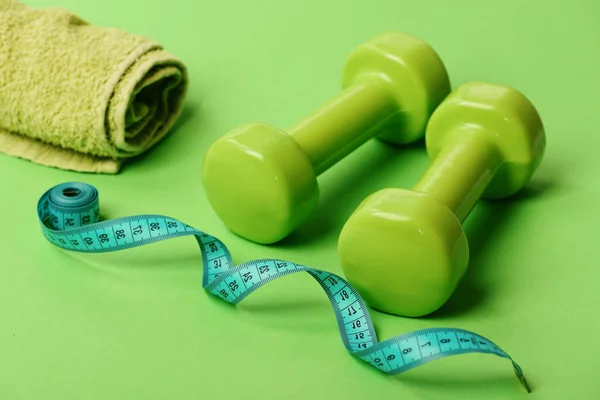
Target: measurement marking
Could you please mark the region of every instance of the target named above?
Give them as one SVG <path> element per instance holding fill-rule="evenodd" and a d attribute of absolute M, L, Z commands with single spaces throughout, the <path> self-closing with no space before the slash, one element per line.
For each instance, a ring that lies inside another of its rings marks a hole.
<path fill-rule="evenodd" d="M 223 255 L 219 255 L 218 252 L 219 252 L 218 250 L 215 252 L 209 254 L 211 255 L 215 255 L 215 257 L 211 258 L 209 258 L 208 254 L 207 256 L 207 260 L 209 261 L 213 261 L 222 257 L 223 257 Z"/>
<path fill-rule="evenodd" d="M 358 304 L 358 300 L 355 300 L 355 301 L 342 309 L 340 310 L 343 312 L 350 308 L 351 307 L 353 307 L 357 302 Z M 359 310 L 363 308 L 358 306 Z M 355 310 L 355 313 L 358 313 L 358 310 Z"/>
<path fill-rule="evenodd" d="M 346 325 L 351 324 L 362 318 L 363 318 L 363 316 L 359 316 L 361 317 L 358 317 L 344 324 Z M 352 329 L 354 329 L 353 327 Z"/>
<path fill-rule="evenodd" d="M 83 234 L 79 234 L 80 238 L 84 245 L 86 250 L 90 250 L 90 245 L 87 244 L 82 235 Z M 86 236 L 86 238 L 90 238 L 91 239 L 89 236 Z M 86 233 L 88 232 L 84 232 L 82 233 Z"/>
<path fill-rule="evenodd" d="M 110 226 L 112 233 L 115 244 L 117 247 L 119 246 L 118 241 L 120 239 L 118 239 L 114 229 L 114 225 L 112 225 Z M 110 244 L 110 240 L 106 243 Z"/>
<path fill-rule="evenodd" d="M 51 242 L 64 249 L 88 251 L 92 249 L 102 251 L 146 245 L 160 239 L 167 239 L 178 236 L 170 230 L 185 227 L 184 231 L 193 233 L 199 243 L 204 265 L 203 272 L 203 288 L 230 303 L 235 303 L 267 282 L 296 272 L 305 271 L 315 278 L 326 293 L 336 314 L 344 344 L 352 353 L 361 352 L 360 358 L 368 362 L 377 369 L 390 373 L 396 364 L 395 371 L 406 370 L 422 364 L 424 360 L 455 354 L 457 349 L 462 353 L 493 353 L 511 360 L 519 377 L 521 368 L 502 350 L 490 341 L 477 334 L 462 330 L 422 330 L 409 333 L 376 350 L 371 347 L 379 343 L 367 308 L 356 289 L 342 278 L 332 273 L 313 269 L 284 260 L 258 260 L 238 266 L 234 265 L 227 247 L 217 239 L 179 221 L 163 216 L 146 215 L 126 217 L 113 223 L 107 222 L 100 228 L 69 234 L 74 229 L 63 226 L 59 229 L 52 230 L 48 226 L 55 226 L 61 221 L 65 225 L 65 214 L 73 218 L 88 215 L 93 222 L 97 222 L 94 212 L 98 211 L 97 202 L 90 205 L 77 205 L 75 210 L 84 210 L 80 214 L 57 212 L 44 194 L 38 205 L 38 215 L 42 224 L 42 233 Z M 127 243 L 127 235 L 122 239 L 117 239 L 117 225 L 130 235 L 131 243 Z M 84 234 L 91 239 L 95 236 L 97 242 L 89 246 L 83 238 Z M 99 237 L 102 230 L 103 236 L 113 235 L 104 246 Z M 132 221 L 139 225 L 138 236 L 134 235 Z M 345 290 L 349 292 L 340 301 L 336 297 Z M 212 262 L 222 260 L 218 272 Z M 410 351 L 404 355 L 400 341 L 407 344 L 405 349 Z M 221 279 L 218 284 L 209 283 L 218 277 Z M 260 272 L 260 266 L 269 268 L 264 273 Z M 76 246 L 66 237 L 72 235 Z M 429 351 L 430 356 L 424 357 L 425 348 Z M 414 346 L 418 349 L 419 355 L 414 352 Z M 447 350 L 442 350 L 442 344 L 446 345 Z M 123 240 L 125 244 L 119 244 L 118 240 Z M 394 354 L 393 361 L 387 360 Z M 150 229 L 151 221 L 155 230 Z M 524 377 L 520 382 L 525 386 Z M 413 361 L 407 362 L 409 356 Z M 446 343 L 440 342 L 447 339 Z"/>
<path fill-rule="evenodd" d="M 202 243 L 206 246 L 208 246 L 213 243 L 217 242 L 217 240 L 213 238 L 214 239 L 208 242 L 204 242 Z"/>
<path fill-rule="evenodd" d="M 331 295 L 334 297 L 343 290 L 347 288 L 347 285 L 345 285 L 336 292 Z"/>

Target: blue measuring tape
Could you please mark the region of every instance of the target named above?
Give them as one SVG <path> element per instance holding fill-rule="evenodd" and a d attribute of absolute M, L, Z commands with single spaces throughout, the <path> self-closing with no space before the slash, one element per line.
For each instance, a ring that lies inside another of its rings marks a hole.
<path fill-rule="evenodd" d="M 87 253 L 108 252 L 126 249 L 178 237 L 193 235 L 199 243 L 203 264 L 203 289 L 231 304 L 237 304 L 259 287 L 282 276 L 302 272 L 310 274 L 324 290 L 333 306 L 343 343 L 350 353 L 386 374 L 394 375 L 443 357 L 468 353 L 486 353 L 509 359 L 520 382 L 526 390 L 531 392 L 522 370 L 510 356 L 488 339 L 469 331 L 452 328 L 435 328 L 420 330 L 404 334 L 379 342 L 367 307 L 360 295 L 347 281 L 337 275 L 290 262 L 276 259 L 258 259 L 235 266 L 227 248 L 219 239 L 172 218 L 158 215 L 138 215 L 99 222 L 99 204 L 98 191 L 91 185 L 77 182 L 59 184 L 47 191 L 38 201 L 38 213 L 43 235 L 53 244 L 66 250 Z"/>

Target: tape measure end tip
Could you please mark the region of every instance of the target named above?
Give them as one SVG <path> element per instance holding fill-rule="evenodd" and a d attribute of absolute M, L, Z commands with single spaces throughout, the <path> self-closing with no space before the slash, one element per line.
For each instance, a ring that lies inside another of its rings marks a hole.
<path fill-rule="evenodd" d="M 519 375 L 519 380 L 523 387 L 524 387 L 528 394 L 532 392 L 531 388 L 525 377 L 522 374 L 520 377 Z"/>

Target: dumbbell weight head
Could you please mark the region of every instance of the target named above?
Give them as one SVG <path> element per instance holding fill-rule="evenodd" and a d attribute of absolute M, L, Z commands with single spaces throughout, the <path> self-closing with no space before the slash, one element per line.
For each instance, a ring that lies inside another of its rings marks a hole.
<path fill-rule="evenodd" d="M 443 203 L 426 194 L 400 189 L 384 189 L 373 194 L 362 202 L 343 227 L 338 244 L 338 252 L 342 269 L 347 280 L 354 286 L 369 305 L 377 310 L 392 314 L 413 317 L 425 315 L 435 310 L 445 303 L 464 274 L 469 258 L 467 240 L 459 220 Z"/>
<path fill-rule="evenodd" d="M 401 32 L 381 35 L 357 48 L 348 59 L 343 77 L 343 93 L 291 129 L 289 134 L 264 123 L 251 123 L 242 125 L 215 142 L 205 154 L 202 175 L 204 186 L 209 202 L 219 217 L 231 231 L 254 242 L 266 244 L 277 242 L 287 236 L 307 219 L 317 206 L 319 194 L 317 176 L 370 138 L 380 134 L 387 141 L 397 143 L 409 143 L 423 136 L 428 117 L 449 92 L 448 75 L 437 53 L 427 44 Z"/>
<path fill-rule="evenodd" d="M 414 190 L 386 189 L 373 194 L 363 201 L 344 226 L 339 239 L 338 251 L 345 275 L 372 307 L 393 314 L 415 317 L 428 314 L 438 309 L 449 299 L 465 272 L 469 259 L 468 242 L 461 223 L 481 193 L 494 198 L 512 195 L 524 186 L 539 164 L 545 149 L 545 138 L 541 119 L 533 106 L 520 92 L 498 85 L 474 83 L 462 86 L 452 93 L 433 114 L 429 122 L 426 135 L 428 153 L 434 161 Z M 461 193 L 465 201 L 455 201 L 459 196 L 455 193 Z"/>
<path fill-rule="evenodd" d="M 446 69 L 438 54 L 426 43 L 414 37 L 402 33 L 390 32 L 378 36 L 358 48 L 351 54 L 346 63 L 343 76 L 343 89 L 352 86 L 364 79 L 368 80 L 374 76 L 383 75 L 388 83 L 390 92 L 398 106 L 397 110 L 377 134 L 380 139 L 395 144 L 410 144 L 422 138 L 429 118 L 437 107 L 450 92 L 450 84 Z"/>
<path fill-rule="evenodd" d="M 542 121 L 533 104 L 519 91 L 505 86 L 486 83 L 473 82 L 462 85 L 454 91 L 444 100 L 443 105 L 432 116 L 427 127 L 426 144 L 429 158 L 433 160 L 447 144 L 460 139 L 459 135 L 466 131 L 476 129 L 487 132 L 486 138 L 494 143 L 494 147 L 499 151 L 502 162 L 482 196 L 488 198 L 503 198 L 515 194 L 528 182 L 542 160 L 546 143 Z"/>
<path fill-rule="evenodd" d="M 203 182 L 208 199 L 216 213 L 227 227 L 236 234 L 255 242 L 265 244 L 273 243 L 284 237 L 302 222 L 316 208 L 319 196 L 319 189 L 313 167 L 306 155 L 295 140 L 286 133 L 266 124 L 250 123 L 239 127 L 214 143 L 207 152 L 203 164 Z"/>

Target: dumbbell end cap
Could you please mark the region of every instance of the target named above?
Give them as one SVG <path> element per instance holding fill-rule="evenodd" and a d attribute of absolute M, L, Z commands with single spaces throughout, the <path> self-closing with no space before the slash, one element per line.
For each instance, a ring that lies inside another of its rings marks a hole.
<path fill-rule="evenodd" d="M 468 264 L 468 244 L 460 222 L 448 208 L 428 195 L 401 189 L 386 189 L 369 196 L 351 216 L 343 228 L 339 239 L 338 248 L 342 268 L 346 277 L 356 288 L 370 306 L 386 313 L 411 317 L 427 315 L 441 307 L 453 293 Z"/>
<path fill-rule="evenodd" d="M 260 244 L 272 244 L 287 236 L 304 221 L 316 206 L 319 192 L 315 174 L 310 162 L 294 140 L 287 134 L 265 124 L 251 123 L 238 127 L 217 141 L 208 149 L 203 160 L 202 173 L 203 184 L 209 202 L 218 216 L 228 228 L 239 236 Z"/>

